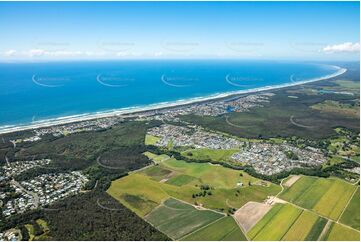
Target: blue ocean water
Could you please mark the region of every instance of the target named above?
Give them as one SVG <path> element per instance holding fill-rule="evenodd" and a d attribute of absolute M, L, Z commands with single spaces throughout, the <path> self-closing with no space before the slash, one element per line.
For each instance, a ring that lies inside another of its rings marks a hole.
<path fill-rule="evenodd" d="M 71 62 L 29 63 L 0 63 L 0 126 L 11 125 L 28 124 L 41 120 L 73 115 L 98 112 L 153 104 L 207 96 L 215 94 L 282 84 L 317 78 L 332 74 L 337 71 L 335 67 L 317 64 L 289 62 L 253 61 L 218 60 L 133 60 L 135 61 Z"/>

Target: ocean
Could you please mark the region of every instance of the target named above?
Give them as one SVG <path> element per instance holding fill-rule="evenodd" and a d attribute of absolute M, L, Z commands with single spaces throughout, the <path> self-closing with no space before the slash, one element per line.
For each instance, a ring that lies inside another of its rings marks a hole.
<path fill-rule="evenodd" d="M 132 60 L 128 61 L 95 61 L 32 63 L 0 63 L 0 130 L 14 126 L 34 124 L 48 120 L 70 117 L 95 114 L 117 110 L 128 110 L 172 104 L 209 98 L 237 92 L 280 86 L 315 80 L 337 74 L 341 69 L 335 66 L 298 62 L 250 61 L 226 60 Z"/>

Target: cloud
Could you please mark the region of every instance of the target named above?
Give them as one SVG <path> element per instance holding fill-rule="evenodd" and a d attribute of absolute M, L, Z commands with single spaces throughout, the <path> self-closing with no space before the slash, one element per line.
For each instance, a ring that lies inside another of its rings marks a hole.
<path fill-rule="evenodd" d="M 359 52 L 360 50 L 360 43 L 344 42 L 346 43 L 332 45 L 328 45 L 322 49 L 324 51 L 322 52 L 331 53 L 350 53 Z"/>
<path fill-rule="evenodd" d="M 163 52 L 155 52 L 154 55 L 156 57 L 158 57 L 163 56 Z"/>
<path fill-rule="evenodd" d="M 6 51 L 5 50 L 4 55 L 9 57 L 12 56 L 16 55 L 17 51 L 13 49 L 11 49 Z"/>
<path fill-rule="evenodd" d="M 28 51 L 28 55 L 31 57 L 41 56 L 45 55 L 46 51 L 41 49 L 32 49 Z"/>
<path fill-rule="evenodd" d="M 105 54 L 102 52 L 83 51 L 67 50 L 57 50 L 53 51 L 41 49 L 32 49 L 25 52 L 23 53 L 26 55 L 32 57 L 75 57 L 94 56 L 101 56 Z"/>

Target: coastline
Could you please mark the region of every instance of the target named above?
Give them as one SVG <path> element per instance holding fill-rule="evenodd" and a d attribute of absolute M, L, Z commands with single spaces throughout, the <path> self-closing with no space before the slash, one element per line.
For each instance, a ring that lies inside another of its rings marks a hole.
<path fill-rule="evenodd" d="M 345 73 L 348 69 L 337 66 L 332 66 L 338 70 L 334 73 L 321 77 L 296 82 L 291 79 L 291 82 L 282 84 L 250 89 L 213 94 L 208 96 L 186 99 L 182 99 L 174 101 L 164 102 L 152 104 L 144 106 L 137 106 L 113 110 L 75 115 L 68 116 L 43 120 L 28 124 L 8 125 L 0 126 L 0 134 L 11 133 L 21 131 L 36 129 L 60 125 L 91 120 L 102 118 L 108 118 L 116 116 L 131 115 L 140 114 L 144 112 L 152 111 L 161 109 L 172 108 L 204 102 L 227 98 L 231 96 L 237 95 L 254 93 L 295 86 L 320 81 L 336 77 Z"/>

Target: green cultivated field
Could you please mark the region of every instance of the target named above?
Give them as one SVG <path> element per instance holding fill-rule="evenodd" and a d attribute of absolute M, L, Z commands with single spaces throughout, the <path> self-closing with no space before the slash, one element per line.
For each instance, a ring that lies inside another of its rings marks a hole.
<path fill-rule="evenodd" d="M 341 180 L 337 179 L 330 179 L 310 177 L 302 176 L 298 181 L 289 188 L 286 188 L 284 192 L 281 194 L 280 198 L 296 204 L 302 207 L 313 210 L 322 215 L 330 218 L 336 220 L 338 219 L 345 207 L 350 199 L 356 188 L 357 187 Z"/>
<path fill-rule="evenodd" d="M 266 226 L 281 209 L 284 206 L 281 204 L 275 204 L 271 210 L 248 232 L 248 237 L 252 239 Z"/>
<path fill-rule="evenodd" d="M 334 223 L 333 223 L 329 229 L 325 238 L 323 239 L 330 241 L 359 241 L 360 239 L 360 233 L 354 230 L 348 228 L 340 224 Z"/>
<path fill-rule="evenodd" d="M 263 227 L 252 239 L 257 241 L 262 240 L 281 240 L 288 231 L 293 224 L 303 211 L 293 206 L 288 204 L 284 204 L 278 212 L 273 216 L 271 220 L 266 223 Z M 251 231 L 252 232 L 253 228 Z"/>
<path fill-rule="evenodd" d="M 306 237 L 305 240 L 310 241 L 316 241 L 319 237 L 323 230 L 327 222 L 327 219 L 320 217 L 318 217 L 317 221 L 315 223 L 309 233 Z"/>
<path fill-rule="evenodd" d="M 189 241 L 205 241 L 203 240 L 210 241 L 243 241 L 247 240 L 242 232 L 239 227 L 231 216 L 229 216 L 221 219 L 216 222 L 204 227 L 201 229 L 183 238 L 182 240 Z"/>
<path fill-rule="evenodd" d="M 127 176 L 114 181 L 108 191 L 109 194 L 142 217 L 150 212 L 163 201 L 171 197 L 188 202 L 192 204 L 197 203 L 207 208 L 214 209 L 220 211 L 227 211 L 230 207 L 235 208 L 239 208 L 249 201 L 262 201 L 270 195 L 274 195 L 279 192 L 280 187 L 268 182 L 261 183 L 259 179 L 254 178 L 243 172 L 216 165 L 205 163 L 189 163 L 171 158 L 166 160 L 155 166 L 153 166 L 139 172 L 133 173 Z M 206 190 L 200 189 L 202 185 L 206 185 L 210 188 Z M 243 186 L 239 186 L 242 182 Z"/>
<path fill-rule="evenodd" d="M 208 210 L 198 210 L 192 206 L 174 199 L 168 199 L 160 206 L 155 209 L 149 214 L 144 218 L 154 226 L 160 231 L 164 233 L 173 239 L 177 240 L 192 232 L 217 220 L 225 216 L 224 215 Z"/>
<path fill-rule="evenodd" d="M 297 241 L 305 240 L 316 241 L 322 232 L 327 222 L 325 218 L 320 217 L 316 214 L 306 210 L 302 210 L 290 204 L 275 204 L 271 210 L 247 233 L 248 237 L 252 240 L 274 240 Z"/>
<path fill-rule="evenodd" d="M 318 216 L 315 214 L 307 211 L 303 211 L 299 218 L 297 220 L 288 231 L 282 239 L 283 240 L 290 241 L 301 240 L 305 240 L 311 230 L 318 219 Z"/>
<path fill-rule="evenodd" d="M 341 223 L 348 225 L 354 228 L 359 230 L 360 228 L 360 189 L 358 188 L 351 200 L 349 204 L 344 212 L 341 217 L 340 220 Z"/>

